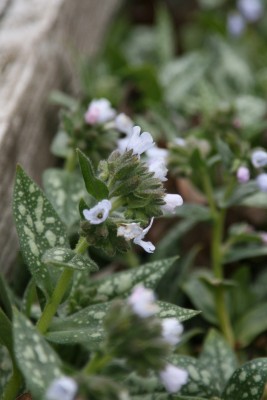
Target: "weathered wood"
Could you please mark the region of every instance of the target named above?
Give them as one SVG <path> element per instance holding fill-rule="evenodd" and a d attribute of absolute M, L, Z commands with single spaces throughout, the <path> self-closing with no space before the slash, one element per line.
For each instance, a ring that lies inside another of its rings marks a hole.
<path fill-rule="evenodd" d="M 49 148 L 56 124 L 55 109 L 49 106 L 48 99 L 51 90 L 64 87 L 75 88 L 77 83 L 75 79 L 77 72 L 75 62 L 75 54 L 90 55 L 96 51 L 100 44 L 108 23 L 120 0 L 0 0 L 0 181 L 1 216 L 0 223 L 0 269 L 7 273 L 16 256 L 17 244 L 17 238 L 12 218 L 11 205 L 12 190 L 16 163 L 21 163 L 31 177 L 40 182 L 41 173 L 46 166 L 51 165 L 51 158 Z"/>

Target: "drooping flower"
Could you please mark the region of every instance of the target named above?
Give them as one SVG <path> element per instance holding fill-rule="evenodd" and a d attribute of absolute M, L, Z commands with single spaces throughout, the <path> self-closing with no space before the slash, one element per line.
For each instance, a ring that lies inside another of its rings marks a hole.
<path fill-rule="evenodd" d="M 116 129 L 126 134 L 126 135 L 130 135 L 132 132 L 133 126 L 133 122 L 126 114 L 122 113 L 120 113 L 120 114 L 116 116 L 115 121 L 114 121 Z"/>
<path fill-rule="evenodd" d="M 75 395 L 77 392 L 78 388 L 77 384 L 74 379 L 71 378 L 66 376 L 63 376 L 53 381 L 49 387 L 46 393 L 46 400 L 73 400 Z"/>
<path fill-rule="evenodd" d="M 154 145 L 153 139 L 150 133 L 146 132 L 141 133 L 141 128 L 138 126 L 134 126 L 132 130 L 132 131 L 131 135 L 127 138 L 128 140 L 124 142 L 125 146 L 121 145 L 121 151 L 132 150 L 133 150 L 133 154 L 136 154 L 140 156 L 140 155 L 149 149 Z"/>
<path fill-rule="evenodd" d="M 161 206 L 162 211 L 168 213 L 174 213 L 176 208 L 177 207 L 181 206 L 183 204 L 183 200 L 181 196 L 177 194 L 166 194 L 164 197 L 165 204 Z"/>
<path fill-rule="evenodd" d="M 106 199 L 104 199 L 98 203 L 92 208 L 88 210 L 88 209 L 83 210 L 83 214 L 86 220 L 87 220 L 92 224 L 100 224 L 106 220 L 112 207 L 112 205 L 110 201 Z"/>
<path fill-rule="evenodd" d="M 149 162 L 155 160 L 162 160 L 166 164 L 168 156 L 169 153 L 167 149 L 160 148 L 156 145 L 146 151 L 146 153 Z"/>
<path fill-rule="evenodd" d="M 243 15 L 248 21 L 253 22 L 257 21 L 261 16 L 263 12 L 263 5 L 261 0 L 238 0 L 238 8 Z"/>
<path fill-rule="evenodd" d="M 255 150 L 252 154 L 251 159 L 252 163 L 255 168 L 259 168 L 263 167 L 267 165 L 267 152 L 263 150 L 259 149 L 261 150 Z"/>
<path fill-rule="evenodd" d="M 162 320 L 162 335 L 165 341 L 169 343 L 171 345 L 175 345 L 180 341 L 180 337 L 183 331 L 183 325 L 175 318 L 166 318 Z"/>
<path fill-rule="evenodd" d="M 155 314 L 158 310 L 158 306 L 156 304 L 156 297 L 153 291 L 153 290 L 145 288 L 142 284 L 138 284 L 140 285 L 135 286 L 131 294 L 128 298 L 128 303 L 132 308 L 133 312 L 142 318 L 146 318 L 151 316 Z"/>
<path fill-rule="evenodd" d="M 152 218 L 149 225 L 144 229 L 141 228 L 140 223 L 136 223 L 124 224 L 119 226 L 117 232 L 117 236 L 123 236 L 127 241 L 133 239 L 133 242 L 138 245 L 142 247 L 145 251 L 149 253 L 153 253 L 155 249 L 155 247 L 151 242 L 147 242 L 142 240 L 151 227 L 153 223 L 154 218 Z"/>
<path fill-rule="evenodd" d="M 260 190 L 264 192 L 267 192 L 267 173 L 263 173 L 259 175 L 258 175 L 256 179 L 257 184 Z"/>
<path fill-rule="evenodd" d="M 250 172 L 248 168 L 244 166 L 242 166 L 238 168 L 236 176 L 239 183 L 245 183 L 249 181 L 250 177 Z"/>
<path fill-rule="evenodd" d="M 183 385 L 187 383 L 188 377 L 188 372 L 171 364 L 167 364 L 164 370 L 162 370 L 159 374 L 162 383 L 166 389 L 169 393 L 174 393 L 178 392 Z"/>
<path fill-rule="evenodd" d="M 231 12 L 233 13 L 229 13 L 227 17 L 227 29 L 230 34 L 235 37 L 239 37 L 244 31 L 246 26 L 246 22 L 241 14 L 237 12 Z"/>
<path fill-rule="evenodd" d="M 110 103 L 107 99 L 103 98 L 99 99 L 96 99 L 92 100 L 88 107 L 88 108 L 84 116 L 86 122 L 91 125 L 104 123 L 114 118 L 116 114 L 116 111 L 112 108 Z"/>
<path fill-rule="evenodd" d="M 163 159 L 154 159 L 149 162 L 148 163 L 148 167 L 149 171 L 154 173 L 155 177 L 162 181 L 167 181 L 166 175 L 167 175 L 168 170 Z"/>

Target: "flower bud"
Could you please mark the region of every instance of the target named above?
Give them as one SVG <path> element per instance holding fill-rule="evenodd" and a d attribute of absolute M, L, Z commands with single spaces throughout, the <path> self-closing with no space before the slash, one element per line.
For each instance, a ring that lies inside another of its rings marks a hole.
<path fill-rule="evenodd" d="M 162 334 L 163 338 L 171 345 L 176 345 L 180 340 L 180 335 L 181 335 L 183 331 L 183 327 L 181 323 L 175 318 L 167 318 L 162 320 L 162 330 L 163 328 Z"/>
<path fill-rule="evenodd" d="M 177 194 L 166 194 L 164 197 L 165 204 L 161 206 L 162 211 L 168 213 L 175 213 L 175 211 L 176 207 L 180 206 L 183 204 L 183 200 L 181 196 Z"/>
<path fill-rule="evenodd" d="M 267 165 L 267 152 L 263 150 L 255 150 L 252 154 L 251 159 L 252 163 L 255 168 L 259 168 L 263 167 Z"/>
<path fill-rule="evenodd" d="M 66 376 L 63 376 L 53 381 L 51 385 L 49 387 L 46 393 L 45 399 L 48 400 L 73 400 L 76 393 L 77 393 L 78 387 L 76 382 L 71 378 Z"/>
<path fill-rule="evenodd" d="M 110 103 L 107 99 L 104 98 L 100 99 L 92 100 L 88 107 L 88 108 L 84 116 L 86 122 L 91 125 L 104 123 L 114 118 L 116 114 L 115 110 L 112 108 Z"/>
<path fill-rule="evenodd" d="M 249 181 L 250 177 L 250 172 L 248 168 L 244 166 L 242 166 L 238 168 L 236 176 L 239 183 L 245 183 Z"/>
<path fill-rule="evenodd" d="M 264 192 L 267 192 L 267 173 L 263 173 L 257 176 L 256 181 L 260 190 Z"/>
<path fill-rule="evenodd" d="M 178 392 L 183 385 L 187 383 L 188 377 L 188 372 L 171 364 L 167 364 L 164 369 L 164 370 L 161 371 L 159 375 L 162 383 L 166 389 L 169 393 L 174 393 Z"/>

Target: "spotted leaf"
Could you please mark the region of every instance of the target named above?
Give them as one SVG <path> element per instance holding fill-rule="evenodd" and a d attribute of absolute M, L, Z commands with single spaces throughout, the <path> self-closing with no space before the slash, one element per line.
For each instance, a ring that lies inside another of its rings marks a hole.
<path fill-rule="evenodd" d="M 1 370 L 0 377 L 0 397 L 2 394 L 5 386 L 9 380 L 12 374 L 12 362 L 9 354 L 7 348 L 3 346 L 0 343 L 0 372 Z"/>
<path fill-rule="evenodd" d="M 26 385 L 35 399 L 42 399 L 46 390 L 52 381 L 61 375 L 61 365 L 57 355 L 51 347 L 38 332 L 28 319 L 19 312 L 14 312 L 14 319 L 13 331 L 14 341 L 14 349 L 16 360 L 21 372 L 25 379 Z"/>
<path fill-rule="evenodd" d="M 158 317 L 163 318 L 167 318 L 174 317 L 178 319 L 181 322 L 192 318 L 200 313 L 200 311 L 183 308 L 173 304 L 165 302 L 159 301 L 157 303 L 159 306 L 159 312 L 157 313 Z"/>
<path fill-rule="evenodd" d="M 251 361 L 245 364 L 236 370 L 231 377 L 228 382 L 226 386 L 222 395 L 222 400 L 245 400 L 243 399 L 252 400 L 261 400 L 262 398 L 267 379 L 267 358 L 259 358 Z"/>
<path fill-rule="evenodd" d="M 98 267 L 96 263 L 88 257 L 75 253 L 75 251 L 65 248 L 57 247 L 48 250 L 43 254 L 42 261 L 46 264 L 51 265 L 55 267 L 63 267 L 80 270 L 97 271 Z"/>
<path fill-rule="evenodd" d="M 57 269 L 50 268 L 41 261 L 43 253 L 48 249 L 57 246 L 64 246 L 69 247 L 65 226 L 61 221 L 53 208 L 41 190 L 26 174 L 21 167 L 17 167 L 16 179 L 13 200 L 13 208 L 16 226 L 23 255 L 37 286 L 41 288 L 47 296 L 52 293 L 54 282 L 57 278 L 59 273 Z"/>

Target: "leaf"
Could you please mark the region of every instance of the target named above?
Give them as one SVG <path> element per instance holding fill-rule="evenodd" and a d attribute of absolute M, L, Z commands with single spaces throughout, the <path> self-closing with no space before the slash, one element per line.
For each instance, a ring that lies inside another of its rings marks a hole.
<path fill-rule="evenodd" d="M 267 358 L 259 358 L 251 361 L 245 364 L 239 368 L 235 371 L 230 379 L 227 384 L 222 395 L 222 400 L 242 400 L 246 399 L 261 400 L 264 390 L 266 384 L 267 376 Z"/>
<path fill-rule="evenodd" d="M 61 267 L 65 268 L 65 267 L 73 269 L 81 270 L 94 271 L 98 271 L 98 267 L 96 263 L 88 257 L 84 256 L 85 255 L 77 254 L 74 250 L 63 248 L 57 247 L 47 250 L 43 255 L 42 260 L 44 264 L 48 264 L 57 267 Z"/>
<path fill-rule="evenodd" d="M 18 165 L 17 170 L 15 187 L 13 199 L 13 208 L 16 226 L 23 255 L 37 286 L 41 288 L 46 295 L 52 293 L 54 282 L 59 275 L 59 271 L 49 268 L 41 262 L 42 255 L 48 249 L 57 246 L 62 246 L 69 247 L 65 226 L 60 220 L 52 206 L 39 188 L 26 174 Z"/>
<path fill-rule="evenodd" d="M 222 207 L 228 207 L 241 204 L 247 198 L 259 190 L 257 185 L 256 182 L 251 180 L 250 182 L 244 183 L 236 186 L 236 187 L 229 199 L 226 201 L 222 201 L 220 205 Z"/>
<path fill-rule="evenodd" d="M 62 375 L 61 370 L 60 371 L 61 365 L 57 355 L 32 324 L 20 312 L 14 312 L 14 319 L 13 333 L 14 337 L 14 349 L 16 360 L 21 372 L 25 379 L 26 385 L 31 392 L 33 398 L 42 399 L 48 387 L 54 379 Z"/>
<path fill-rule="evenodd" d="M 0 396 L 2 395 L 4 388 L 9 380 L 12 374 L 13 367 L 12 366 L 12 362 L 7 349 L 0 344 L 0 372 L 1 370 L 0 377 Z"/>
<path fill-rule="evenodd" d="M 252 207 L 266 208 L 267 206 L 267 193 L 263 192 L 261 192 L 257 190 L 257 192 L 245 198 L 241 203 L 242 205 Z"/>
<path fill-rule="evenodd" d="M 221 157 L 221 160 L 225 168 L 228 169 L 231 167 L 233 160 L 234 156 L 230 148 L 226 142 L 217 137 L 216 140 L 216 144 L 217 150 Z"/>
<path fill-rule="evenodd" d="M 165 63 L 172 60 L 174 56 L 175 50 L 174 36 L 171 17 L 166 7 L 160 4 L 159 4 L 157 8 L 156 21 L 157 46 L 157 51 L 160 58 L 161 63 Z"/>
<path fill-rule="evenodd" d="M 4 278 L 0 272 L 0 306 L 8 317 L 10 320 L 12 317 L 12 306 L 8 288 L 7 284 Z"/>
<path fill-rule="evenodd" d="M 260 334 L 267 330 L 267 321 L 266 317 L 267 313 L 267 302 L 256 305 L 256 306 L 248 310 L 240 319 L 236 321 L 234 328 L 235 328 L 235 334 L 237 338 L 239 346 L 243 347 L 247 346 Z"/>
<path fill-rule="evenodd" d="M 107 199 L 109 194 L 108 188 L 107 187 L 105 183 L 96 177 L 93 168 L 92 164 L 89 158 L 88 158 L 79 150 L 77 150 L 80 166 L 84 181 L 86 189 L 92 196 L 98 200 Z"/>
<path fill-rule="evenodd" d="M 80 220 L 79 208 L 78 207 L 80 199 L 86 196 L 86 192 L 83 180 L 80 174 L 76 172 L 70 172 L 63 170 L 52 168 L 46 170 L 43 175 L 43 183 L 46 194 L 49 200 L 66 226 L 69 228 L 71 227 Z"/>
<path fill-rule="evenodd" d="M 158 317 L 163 318 L 167 318 L 172 317 L 176 318 L 181 322 L 190 319 L 195 316 L 201 313 L 199 312 L 201 311 L 183 308 L 173 304 L 160 301 L 157 302 L 158 306 L 159 304 L 160 309 L 158 313 L 157 312 Z"/>
<path fill-rule="evenodd" d="M 13 351 L 12 348 L 13 348 L 12 343 L 12 326 L 10 321 L 3 311 L 3 310 L 0 309 L 0 328 L 1 326 L 0 333 L 0 344 L 5 345 L 8 350 L 11 355 Z"/>
<path fill-rule="evenodd" d="M 205 341 L 203 349 L 200 356 L 199 361 L 204 370 L 208 370 L 212 378 L 213 383 L 219 393 L 222 391 L 225 385 L 232 374 L 238 366 L 237 360 L 235 354 L 223 337 L 217 331 L 212 329 L 209 333 Z"/>
<path fill-rule="evenodd" d="M 68 135 L 65 131 L 59 131 L 55 136 L 52 143 L 51 148 L 51 150 L 52 154 L 58 157 L 67 158 L 70 151 L 72 151 L 73 150 L 69 148 L 70 143 L 70 139 Z"/>
<path fill-rule="evenodd" d="M 234 247 L 229 250 L 228 251 L 224 256 L 223 261 L 224 264 L 230 263 L 245 259 L 250 258 L 265 256 L 267 255 L 267 247 L 262 244 L 258 245 L 249 245 L 245 247 L 244 246 Z"/>

